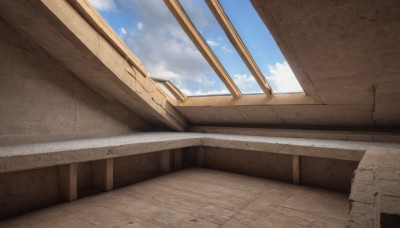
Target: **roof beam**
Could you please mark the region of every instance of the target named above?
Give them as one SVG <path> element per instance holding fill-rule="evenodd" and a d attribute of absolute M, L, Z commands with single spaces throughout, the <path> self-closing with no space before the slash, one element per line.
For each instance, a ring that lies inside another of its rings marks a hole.
<path fill-rule="evenodd" d="M 155 78 L 151 77 L 151 79 L 155 81 L 164 85 L 171 93 L 179 102 L 182 102 L 188 98 L 171 82 L 171 81 L 163 79 Z"/>
<path fill-rule="evenodd" d="M 87 0 L 69 0 L 69 1 L 81 15 L 85 17 L 85 18 L 104 38 L 108 40 L 113 47 L 136 69 L 143 75 L 147 77 L 149 73 L 144 67 L 141 62 L 129 49 L 119 36 L 117 36 L 111 27 L 102 17 L 90 4 Z"/>
<path fill-rule="evenodd" d="M 220 25 L 223 29 L 231 42 L 252 74 L 255 79 L 265 94 L 268 96 L 272 95 L 272 90 L 270 86 L 263 75 L 261 71 L 258 67 L 242 40 L 232 24 L 227 16 L 224 11 L 218 0 L 205 0 L 210 9 L 218 21 Z"/>
<path fill-rule="evenodd" d="M 294 93 L 292 94 L 275 94 L 269 97 L 264 97 L 266 96 L 262 94 L 246 95 L 248 94 L 243 95 L 238 99 L 233 99 L 229 96 L 209 96 L 189 97 L 182 103 L 178 104 L 178 107 L 204 107 L 206 103 L 208 107 L 221 107 L 250 106 L 270 106 L 293 105 L 314 105 L 319 104 L 313 97 L 307 96 L 303 93 Z"/>
<path fill-rule="evenodd" d="M 168 80 L 166 82 L 165 80 L 165 85 L 174 96 L 176 97 L 178 101 L 182 102 L 187 98 L 173 83 Z"/>
<path fill-rule="evenodd" d="M 233 81 L 211 49 L 201 35 L 190 20 L 183 9 L 178 0 L 164 0 L 165 3 L 173 15 L 174 15 L 178 22 L 193 42 L 201 53 L 217 74 L 231 93 L 233 97 L 238 98 L 241 96 L 241 92 Z"/>

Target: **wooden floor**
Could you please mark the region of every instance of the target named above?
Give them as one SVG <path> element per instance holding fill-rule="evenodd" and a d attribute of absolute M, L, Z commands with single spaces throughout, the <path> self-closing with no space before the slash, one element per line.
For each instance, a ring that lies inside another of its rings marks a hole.
<path fill-rule="evenodd" d="M 347 194 L 294 185 L 236 174 L 206 169 L 193 168 L 180 171 L 109 192 L 84 198 L 74 202 L 59 205 L 11 219 L 0 223 L 0 227 L 128 227 L 344 227 L 347 217 Z"/>

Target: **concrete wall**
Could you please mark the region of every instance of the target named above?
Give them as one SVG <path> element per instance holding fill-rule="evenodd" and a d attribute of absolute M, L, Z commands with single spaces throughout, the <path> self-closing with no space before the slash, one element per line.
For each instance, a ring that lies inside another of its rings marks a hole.
<path fill-rule="evenodd" d="M 300 171 L 301 177 L 301 184 L 322 188 L 338 191 L 346 192 L 350 191 L 351 184 L 351 180 L 354 172 L 357 168 L 359 162 L 355 161 L 349 161 L 334 159 L 319 158 L 307 157 L 303 156 L 300 161 L 301 165 Z"/>
<path fill-rule="evenodd" d="M 2 19 L 0 18 L 0 110 L 0 145 L 22 144 L 35 142 L 61 140 L 80 138 L 112 135 L 151 130 L 151 126 L 119 103 L 114 101 L 108 101 L 100 96 L 36 45 L 18 33 Z"/>
<path fill-rule="evenodd" d="M 144 180 L 157 176 L 161 174 L 159 163 L 160 157 L 160 153 L 151 153 L 147 154 L 137 155 L 127 157 L 123 157 L 114 159 L 114 187 L 117 188 L 121 187 Z"/>
<path fill-rule="evenodd" d="M 0 220 L 11 216 L 20 214 L 35 210 L 56 204 L 61 202 L 60 196 L 58 167 L 49 167 L 45 168 L 19 172 L 5 173 L 0 174 Z"/>
<path fill-rule="evenodd" d="M 291 182 L 292 180 L 292 155 L 287 155 L 277 154 L 261 152 L 240 150 L 236 150 L 221 148 L 204 147 L 204 166 L 207 168 L 229 171 L 234 172 L 277 180 Z"/>
<path fill-rule="evenodd" d="M 282 181 L 289 182 L 293 182 L 293 161 L 291 155 L 287 155 L 270 153 L 253 151 L 239 150 L 220 148 L 204 147 L 204 159 L 203 166 L 207 168 L 222 170 L 244 174 Z M 334 159 L 319 158 L 300 156 L 300 183 L 303 185 L 316 187 L 343 192 L 350 192 L 351 179 L 354 172 L 357 168 L 359 162 Z"/>

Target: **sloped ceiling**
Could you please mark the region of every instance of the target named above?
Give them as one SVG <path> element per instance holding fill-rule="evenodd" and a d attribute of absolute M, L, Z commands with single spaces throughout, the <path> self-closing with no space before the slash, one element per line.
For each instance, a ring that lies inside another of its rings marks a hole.
<path fill-rule="evenodd" d="M 219 125 L 272 125 L 294 127 L 364 128 L 395 128 L 400 126 L 400 1 L 394 0 L 374 0 L 368 1 L 348 0 L 333 0 L 329 1 L 309 0 L 305 1 L 291 0 L 284 1 L 274 0 L 252 0 L 253 4 L 275 38 L 292 67 L 300 67 L 308 81 L 314 96 L 322 104 L 308 105 L 277 105 L 202 107 L 181 106 L 177 109 L 190 121 L 196 125 L 208 124 Z"/>

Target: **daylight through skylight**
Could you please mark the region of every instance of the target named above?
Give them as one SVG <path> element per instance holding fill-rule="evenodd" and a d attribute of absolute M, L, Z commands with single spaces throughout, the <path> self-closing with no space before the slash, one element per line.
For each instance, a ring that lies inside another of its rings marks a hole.
<path fill-rule="evenodd" d="M 230 93 L 221 80 L 179 24 L 162 0 L 89 0 L 132 51 L 149 71 L 151 77 L 171 81 L 185 96 L 221 95 Z M 254 60 L 253 65 L 249 66 L 249 61 L 244 63 L 222 28 L 204 0 L 178 0 L 187 15 L 232 79 L 243 94 L 251 94 L 264 92 L 250 72 L 256 73 L 258 82 L 263 86 L 261 72 L 268 82 L 274 93 L 295 93 L 303 91 L 298 81 L 273 38 L 253 7 L 249 0 L 218 0 L 224 11 L 240 37 L 236 41 L 241 39 Z M 254 61 L 260 70 L 254 71 Z M 243 48 L 239 50 L 243 58 L 244 53 Z M 232 85 L 228 83 L 229 88 L 232 92 Z M 252 59 L 248 56 L 245 60 Z"/>
<path fill-rule="evenodd" d="M 280 93 L 303 92 L 302 88 L 299 83 L 277 45 L 275 41 L 253 7 L 249 0 L 240 0 L 236 1 L 228 0 L 219 0 L 222 7 L 244 43 L 263 74 L 272 88 L 274 93 Z"/>
<path fill-rule="evenodd" d="M 90 2 L 100 13 L 103 17 L 119 35 L 136 56 L 141 60 L 143 64 L 150 72 L 150 76 L 171 81 L 187 96 L 230 94 L 228 90 L 177 22 L 162 0 L 90 0 Z"/>
<path fill-rule="evenodd" d="M 243 94 L 263 93 L 256 81 L 240 57 L 216 19 L 208 7 L 204 0 L 180 0 L 181 5 L 196 28 L 206 41 L 226 70 Z"/>

